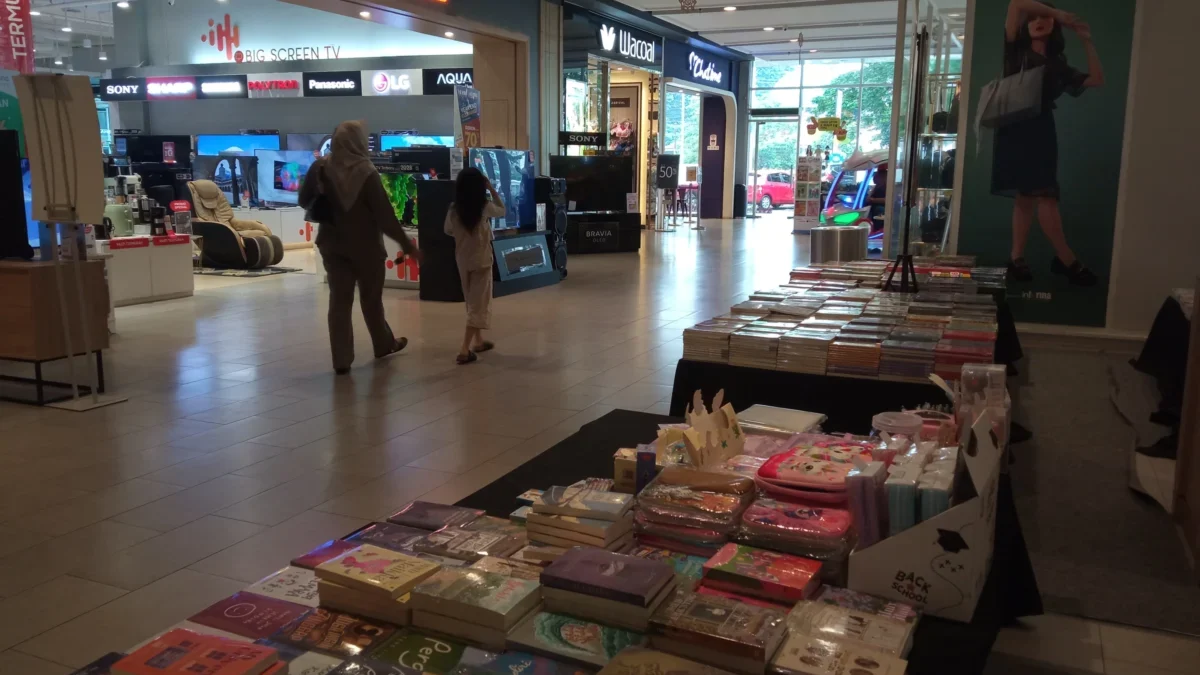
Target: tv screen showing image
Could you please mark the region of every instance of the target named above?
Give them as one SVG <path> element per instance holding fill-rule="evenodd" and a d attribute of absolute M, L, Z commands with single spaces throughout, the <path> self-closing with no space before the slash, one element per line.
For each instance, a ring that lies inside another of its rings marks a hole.
<path fill-rule="evenodd" d="M 22 180 L 26 227 L 29 245 L 36 249 L 40 246 L 39 223 L 33 218 L 33 202 L 32 177 L 29 160 L 21 158 Z"/>
<path fill-rule="evenodd" d="M 535 165 L 532 151 L 473 148 L 469 150 L 469 163 L 486 175 L 503 199 L 506 209 L 505 219 L 494 219 L 493 229 L 517 228 L 523 226 L 532 226 L 536 224 L 536 204 L 534 194 Z"/>
<path fill-rule="evenodd" d="M 630 156 L 577 156 L 551 155 L 550 160 L 550 176 L 566 180 L 568 209 L 575 212 L 592 212 L 603 211 L 626 212 L 626 195 L 636 190 L 634 186 L 634 158 Z"/>
<path fill-rule="evenodd" d="M 127 156 L 132 163 L 166 163 L 187 165 L 192 151 L 192 140 L 190 136 L 158 135 L 131 135 L 129 136 L 117 136 L 114 140 L 114 152 L 119 156 Z M 171 157 L 164 156 L 168 149 Z M 215 153 L 199 153 L 203 154 L 217 154 Z"/>
<path fill-rule="evenodd" d="M 239 134 L 223 135 L 204 134 L 197 136 L 197 155 L 203 155 L 212 156 L 224 154 L 253 156 L 256 150 L 280 150 L 280 139 L 278 135 L 243 135 Z"/>
<path fill-rule="evenodd" d="M 426 179 L 423 174 L 400 173 L 381 171 L 379 175 L 397 218 L 403 225 L 417 225 L 419 221 L 417 198 L 417 182 Z"/>
<path fill-rule="evenodd" d="M 296 134 L 290 133 L 286 135 L 286 149 L 290 151 L 308 151 L 314 153 L 314 157 L 318 158 L 330 154 L 332 134 L 310 133 Z"/>
<path fill-rule="evenodd" d="M 197 156 L 193 161 L 192 174 L 194 180 L 210 180 L 217 184 L 231 205 L 247 207 L 257 205 L 258 201 L 257 171 L 257 158 L 252 156 L 227 156 Z"/>
<path fill-rule="evenodd" d="M 297 205 L 299 192 L 307 172 L 316 159 L 310 151 L 255 150 L 255 155 L 257 159 L 258 169 L 257 173 L 258 199 L 261 203 L 283 205 Z"/>
<path fill-rule="evenodd" d="M 399 148 L 407 148 L 417 146 L 431 146 L 454 147 L 454 136 L 397 135 L 380 135 L 380 149 L 384 151 Z"/>

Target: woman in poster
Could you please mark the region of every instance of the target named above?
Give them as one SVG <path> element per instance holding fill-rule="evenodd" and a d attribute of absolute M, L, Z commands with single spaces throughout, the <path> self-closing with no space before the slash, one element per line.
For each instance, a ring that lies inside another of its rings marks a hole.
<path fill-rule="evenodd" d="M 1023 255 L 1035 213 L 1040 227 L 1057 254 L 1051 262 L 1051 272 L 1065 275 L 1071 283 L 1090 287 L 1097 283 L 1097 277 L 1076 258 L 1065 238 L 1059 204 L 1059 186 L 1057 178 L 1058 146 L 1054 115 L 1055 101 L 1065 93 L 1077 98 L 1088 88 L 1102 86 L 1104 75 L 1087 23 L 1074 14 L 1056 9 L 1051 3 L 1032 0 L 1010 0 L 1005 24 L 1004 75 L 1008 76 L 1026 69 L 1044 66 L 1041 115 L 996 129 L 991 190 L 993 194 L 1015 198 L 1012 220 L 1012 250 L 1008 268 L 1010 281 L 1031 281 L 1032 272 Z M 1083 43 L 1087 56 L 1087 72 L 1080 72 L 1069 65 L 1065 56 L 1064 27 L 1070 28 Z"/>

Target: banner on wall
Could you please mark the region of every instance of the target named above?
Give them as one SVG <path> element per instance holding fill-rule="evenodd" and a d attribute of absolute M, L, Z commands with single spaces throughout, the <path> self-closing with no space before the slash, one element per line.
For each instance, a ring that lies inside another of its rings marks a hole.
<path fill-rule="evenodd" d="M 480 95 L 479 90 L 464 85 L 457 85 L 454 89 L 454 99 L 455 109 L 458 113 L 455 120 L 455 146 L 465 151 L 473 147 L 480 147 L 481 141 Z"/>
<path fill-rule="evenodd" d="M 35 66 L 33 55 L 33 28 L 30 13 L 30 0 L 4 0 L 3 21 L 0 25 L 0 71 L 13 71 L 20 74 L 33 74 Z"/>
<path fill-rule="evenodd" d="M 613 153 L 636 156 L 639 138 L 640 102 L 640 85 L 611 85 L 609 99 L 611 124 L 608 137 L 608 150 Z"/>
<path fill-rule="evenodd" d="M 968 116 L 970 127 L 956 154 L 964 164 L 961 200 L 958 252 L 977 255 L 981 265 L 1008 265 L 1013 257 L 1021 257 L 1028 266 L 1010 269 L 1007 292 L 1016 321 L 1093 326 L 1105 326 L 1136 0 L 1097 3 L 1086 0 L 1055 0 L 1055 6 L 1024 17 L 1011 34 L 1005 29 L 1009 0 L 977 0 L 975 5 Z M 990 129 L 974 129 L 984 87 L 992 80 L 1040 66 L 1044 74 L 1040 112 L 1028 119 Z M 1077 259 L 1089 272 L 1059 264 Z"/>

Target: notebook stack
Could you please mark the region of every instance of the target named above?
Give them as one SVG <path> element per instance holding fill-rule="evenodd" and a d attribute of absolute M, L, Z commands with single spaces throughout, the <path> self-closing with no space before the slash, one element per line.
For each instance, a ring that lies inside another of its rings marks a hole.
<path fill-rule="evenodd" d="M 281 661 L 277 650 L 254 643 L 201 634 L 183 629 L 174 629 L 154 639 L 112 664 L 109 671 L 114 675 L 157 675 L 163 673 L 201 673 L 205 675 L 287 675 L 287 664 Z"/>
<path fill-rule="evenodd" d="M 883 378 L 919 381 L 926 381 L 934 366 L 934 350 L 937 342 L 929 341 L 889 339 L 883 342 L 880 355 L 879 376 Z"/>
<path fill-rule="evenodd" d="M 729 345 L 730 335 L 745 326 L 749 322 L 719 319 L 713 319 L 696 325 L 683 331 L 683 341 L 684 345 L 683 358 L 689 360 L 727 363 L 729 358 Z"/>
<path fill-rule="evenodd" d="M 840 335 L 831 344 L 828 357 L 827 372 L 831 374 L 842 374 L 869 377 L 874 377 L 878 375 L 881 347 L 877 342 L 860 340 Z"/>
<path fill-rule="evenodd" d="M 318 566 L 315 571 L 318 581 L 318 593 L 322 606 L 389 622 L 398 625 L 407 625 L 410 621 L 411 606 L 408 594 L 418 583 L 435 573 L 441 567 L 436 563 L 368 544 L 364 544 Z"/>
<path fill-rule="evenodd" d="M 428 533 L 413 545 L 414 550 L 418 552 L 471 563 L 485 556 L 505 557 L 519 550 L 529 542 L 525 529 L 507 520 L 483 515 L 462 526 L 447 526 L 435 532 Z"/>
<path fill-rule="evenodd" d="M 633 520 L 632 513 L 628 512 L 618 520 L 605 520 L 546 514 L 531 511 L 528 515 L 526 527 L 530 540 L 563 548 L 570 548 L 576 546 L 587 546 L 616 551 L 622 551 L 632 546 L 633 538 Z"/>
<path fill-rule="evenodd" d="M 437 572 L 416 587 L 412 592 L 413 624 L 416 628 L 461 639 L 488 649 L 499 650 L 504 649 L 508 632 L 538 606 L 541 600 L 540 584 L 536 581 L 471 569 L 448 568 Z"/>
<path fill-rule="evenodd" d="M 820 577 L 821 563 L 810 559 L 730 542 L 704 564 L 701 587 L 736 594 L 785 605 L 785 611 L 801 600 L 809 598 L 821 584 Z"/>
<path fill-rule="evenodd" d="M 651 615 L 675 593 L 676 580 L 673 567 L 665 562 L 590 548 L 573 548 L 543 570 L 541 576 L 543 600 L 547 611 L 575 616 L 639 632 L 646 631 Z"/>
<path fill-rule="evenodd" d="M 651 620 L 651 645 L 656 649 L 746 675 L 761 675 L 782 643 L 786 630 L 785 614 L 781 610 L 755 606 L 722 597 L 679 591 L 654 614 Z"/>
<path fill-rule="evenodd" d="M 777 364 L 777 356 L 780 340 L 790 329 L 789 328 L 765 326 L 755 322 L 737 330 L 730 334 L 729 365 L 774 370 Z"/>
<path fill-rule="evenodd" d="M 778 303 L 772 302 L 747 301 L 731 306 L 730 311 L 733 314 L 751 315 L 761 317 L 768 315 Z"/>
<path fill-rule="evenodd" d="M 953 340 L 944 338 L 936 345 L 934 372 L 947 381 L 958 380 L 961 376 L 962 365 L 969 363 L 992 363 L 994 359 L 994 343 L 971 340 Z"/>

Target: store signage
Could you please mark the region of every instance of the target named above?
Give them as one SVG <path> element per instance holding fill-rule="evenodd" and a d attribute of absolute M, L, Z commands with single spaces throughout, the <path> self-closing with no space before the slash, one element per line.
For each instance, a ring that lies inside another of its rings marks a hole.
<path fill-rule="evenodd" d="M 678 187 L 679 181 L 679 173 L 678 168 L 680 161 L 680 155 L 668 155 L 664 154 L 657 157 L 657 167 L 655 183 L 655 187 L 659 189 L 674 190 Z"/>
<path fill-rule="evenodd" d="M 607 135 L 602 132 L 559 132 L 559 144 L 567 146 L 607 146 Z"/>
<path fill-rule="evenodd" d="M 723 78 L 724 73 L 717 69 L 712 62 L 707 61 L 702 57 L 698 55 L 694 52 L 690 52 L 688 56 L 689 67 L 694 77 L 703 80 L 713 83 L 720 84 Z"/>
<path fill-rule="evenodd" d="M 424 95 L 453 95 L 455 85 L 474 86 L 473 68 L 439 68 L 437 69 L 424 69 L 422 73 L 423 91 Z"/>
<path fill-rule="evenodd" d="M 31 0 L 4 0 L 3 20 L 0 24 L 0 70 L 14 71 L 24 74 L 34 73 L 35 63 L 33 57 L 33 29 L 30 12 Z"/>
<path fill-rule="evenodd" d="M 303 74 L 303 96 L 308 97 L 333 97 L 362 96 L 361 71 L 334 71 L 332 72 L 307 72 Z"/>
<path fill-rule="evenodd" d="M 617 251 L 619 240 L 619 224 L 614 222 L 587 222 L 580 225 L 583 229 L 583 237 L 585 250 L 589 252 L 606 251 Z"/>
<path fill-rule="evenodd" d="M 423 88 L 422 72 L 418 69 L 404 69 L 402 70 L 365 70 L 361 72 L 362 81 L 365 85 L 363 93 L 366 96 L 391 96 L 418 95 L 422 94 Z"/>
<path fill-rule="evenodd" d="M 196 77 L 197 97 L 201 99 L 226 98 L 247 98 L 248 94 L 247 85 L 247 77 L 243 75 L 228 75 L 226 76 L 204 76 Z"/>
<path fill-rule="evenodd" d="M 247 76 L 247 91 L 249 98 L 294 98 L 302 96 L 302 74 L 298 72 L 283 72 L 285 73 L 253 74 Z"/>
<path fill-rule="evenodd" d="M 146 99 L 146 80 L 142 78 L 127 78 L 125 79 L 102 79 L 99 83 L 99 95 L 102 101 L 140 101 Z"/>
<path fill-rule="evenodd" d="M 196 98 L 196 78 L 189 76 L 173 76 L 169 77 L 146 77 L 146 99 L 151 101 L 160 100 L 180 100 Z"/>
<path fill-rule="evenodd" d="M 601 48 L 604 52 L 618 54 L 627 62 L 639 64 L 654 65 L 658 62 L 657 53 L 656 38 L 643 34 L 635 34 L 631 29 L 607 23 L 600 23 L 599 34 Z"/>
<path fill-rule="evenodd" d="M 618 98 L 610 98 L 610 108 L 627 108 L 631 107 L 631 97 L 620 97 Z"/>

